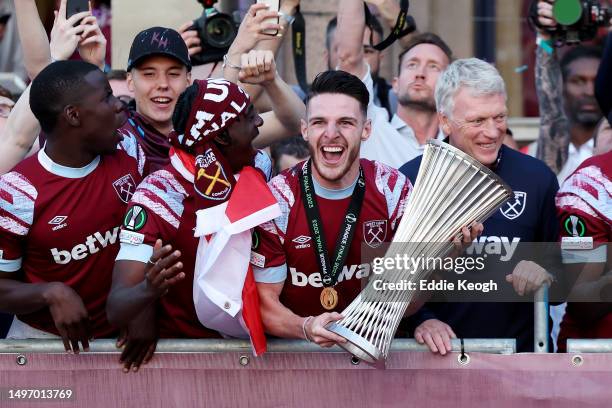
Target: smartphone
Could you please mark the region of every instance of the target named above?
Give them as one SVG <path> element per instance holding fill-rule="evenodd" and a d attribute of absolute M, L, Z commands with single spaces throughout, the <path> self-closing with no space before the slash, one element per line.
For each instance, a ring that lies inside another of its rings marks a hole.
<path fill-rule="evenodd" d="M 278 12 L 280 8 L 280 0 L 257 0 L 257 3 L 261 3 L 266 4 L 269 6 L 269 11 L 274 11 Z M 278 34 L 278 30 L 274 29 L 272 30 L 264 30 L 263 33 L 274 36 Z M 279 17 L 275 17 L 264 20 L 264 22 L 269 22 L 277 24 L 279 24 Z"/>
<path fill-rule="evenodd" d="M 82 12 L 89 11 L 89 0 L 67 0 L 66 17 L 66 18 L 70 18 L 73 15 Z"/>

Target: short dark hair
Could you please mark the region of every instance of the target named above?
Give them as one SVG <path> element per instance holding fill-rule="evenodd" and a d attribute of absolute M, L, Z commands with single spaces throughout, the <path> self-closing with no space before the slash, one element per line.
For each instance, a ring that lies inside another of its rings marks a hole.
<path fill-rule="evenodd" d="M 108 72 L 107 71 L 106 76 L 109 81 L 114 80 L 126 80 L 127 78 L 127 72 L 124 70 L 112 70 Z"/>
<path fill-rule="evenodd" d="M 99 70 L 95 65 L 82 61 L 68 60 L 70 61 L 57 61 L 52 63 L 46 67 L 36 76 L 31 85 L 30 94 L 30 106 L 33 113 L 39 122 L 43 131 L 50 134 L 55 128 L 60 114 L 67 105 L 78 103 L 89 86 L 85 80 L 85 76 L 92 71 Z"/>
<path fill-rule="evenodd" d="M 2 96 L 10 99 L 14 101 L 14 98 L 12 94 L 9 90 L 4 87 L 0 86 L 0 96 Z"/>
<path fill-rule="evenodd" d="M 195 83 L 186 88 L 179 96 L 173 112 L 172 121 L 174 131 L 178 134 L 185 134 L 186 128 L 192 108 L 193 102 L 198 93 L 198 85 Z"/>
<path fill-rule="evenodd" d="M 337 17 L 333 17 L 328 23 L 326 29 L 326 46 L 327 50 L 329 50 L 331 46 L 332 40 L 333 35 L 337 27 Z"/>
<path fill-rule="evenodd" d="M 276 143 L 270 146 L 270 150 L 271 156 L 274 162 L 278 161 L 282 155 L 288 155 L 296 157 L 300 159 L 306 159 L 309 155 L 308 145 L 302 136 L 293 136 L 286 139 Z"/>
<path fill-rule="evenodd" d="M 369 98 L 369 92 L 365 85 L 360 79 L 353 75 L 344 71 L 338 70 L 329 70 L 320 73 L 316 76 L 312 84 L 306 99 L 306 106 L 308 107 L 310 100 L 314 97 L 321 94 L 334 93 L 343 94 L 354 98 L 359 102 L 362 112 L 366 115 Z"/>
<path fill-rule="evenodd" d="M 326 48 L 329 50 L 331 46 L 332 40 L 333 35 L 337 27 L 337 17 L 333 17 L 328 23 L 326 29 Z M 373 32 L 375 32 L 379 34 L 382 39 L 384 36 L 384 31 L 382 25 L 376 16 L 371 15 L 369 21 L 366 22 L 366 26 Z M 370 40 L 373 44 L 373 40 L 371 37 Z"/>
<path fill-rule="evenodd" d="M 437 35 L 430 32 L 426 32 L 417 34 L 410 38 L 410 39 L 406 46 L 400 54 L 398 58 L 398 74 L 401 70 L 403 58 L 410 50 L 418 45 L 423 44 L 431 44 L 436 46 L 442 50 L 449 60 L 449 64 L 453 62 L 454 59 L 451 48 Z"/>
<path fill-rule="evenodd" d="M 568 73 L 568 66 L 574 61 L 580 59 L 594 59 L 601 60 L 602 56 L 602 51 L 600 47 L 594 46 L 584 45 L 580 45 L 571 49 L 564 54 L 560 62 L 563 80 L 565 81 L 567 77 Z"/>
<path fill-rule="evenodd" d="M 282 155 L 292 156 L 298 159 L 306 159 L 310 156 L 308 145 L 301 135 L 299 136 L 293 136 L 279 142 L 275 143 L 270 146 L 270 153 L 275 169 L 276 174 L 280 173 L 279 165 L 279 161 Z"/>

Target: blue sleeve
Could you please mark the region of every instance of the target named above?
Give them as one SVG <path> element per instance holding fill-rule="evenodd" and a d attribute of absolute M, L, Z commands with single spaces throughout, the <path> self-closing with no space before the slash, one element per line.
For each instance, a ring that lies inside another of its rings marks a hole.
<path fill-rule="evenodd" d="M 422 156 L 419 156 L 401 166 L 398 170 L 407 177 L 411 182 L 414 185 L 418 172 L 421 162 Z"/>
<path fill-rule="evenodd" d="M 539 249 L 540 253 L 538 257 L 540 265 L 555 277 L 555 282 L 550 286 L 549 299 L 560 299 L 566 296 L 565 290 L 568 283 L 565 280 L 566 276 L 563 272 L 561 251 L 557 244 L 559 237 L 559 224 L 555 202 L 555 198 L 559 187 L 556 176 L 550 171 L 549 179 L 541 207 L 539 215 L 540 222 L 535 236 L 537 242 L 548 243 L 548 245 L 544 245 Z M 562 302 L 550 301 L 550 305 L 557 305 Z"/>
<path fill-rule="evenodd" d="M 431 319 L 437 319 L 436 315 L 431 309 L 427 307 L 427 304 L 425 304 L 414 314 L 408 317 L 408 321 L 407 319 L 409 329 L 412 331 L 412 335 L 414 335 L 414 330 L 421 324 L 425 321 Z"/>
<path fill-rule="evenodd" d="M 612 33 L 609 33 L 606 40 L 606 44 L 600 65 L 598 71 L 595 84 L 595 92 L 596 98 L 602 111 L 603 115 L 607 117 L 609 122 L 611 121 L 612 101 L 612 94 L 609 89 L 612 89 Z"/>
<path fill-rule="evenodd" d="M 559 238 L 559 224 L 555 202 L 555 198 L 559 188 L 557 179 L 552 172 L 548 172 L 550 175 L 547 189 L 546 189 L 541 208 L 539 218 L 541 221 L 538 226 L 538 229 L 536 239 L 537 242 L 557 242 Z"/>

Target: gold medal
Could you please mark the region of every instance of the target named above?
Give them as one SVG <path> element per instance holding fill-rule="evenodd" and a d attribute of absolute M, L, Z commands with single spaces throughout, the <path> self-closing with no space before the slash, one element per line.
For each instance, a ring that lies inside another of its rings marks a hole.
<path fill-rule="evenodd" d="M 323 307 L 327 310 L 332 310 L 337 306 L 338 302 L 338 294 L 336 290 L 332 287 L 324 287 L 321 293 L 320 297 L 320 301 Z"/>

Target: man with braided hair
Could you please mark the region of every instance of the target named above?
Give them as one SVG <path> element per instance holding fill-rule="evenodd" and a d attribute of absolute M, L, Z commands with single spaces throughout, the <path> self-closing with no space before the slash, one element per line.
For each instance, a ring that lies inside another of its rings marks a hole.
<path fill-rule="evenodd" d="M 143 332 L 145 319 L 148 327 L 148 347 L 138 347 L 134 342 L 134 351 L 126 350 L 128 360 L 135 361 L 135 367 L 152 356 L 156 340 L 156 328 L 160 337 L 219 338 L 218 330 L 230 335 L 243 335 L 262 325 L 256 321 L 251 326 L 248 317 L 259 318 L 258 314 L 247 316 L 239 311 L 246 307 L 242 281 L 246 292 L 251 281 L 251 294 L 257 294 L 248 261 L 250 242 L 249 220 L 236 229 L 231 223 L 237 206 L 246 201 L 250 203 L 268 195 L 268 203 L 273 207 L 275 201 L 259 172 L 248 166 L 255 165 L 268 177 L 272 166 L 267 156 L 253 148 L 251 144 L 263 122 L 246 93 L 237 85 L 222 78 L 194 82 L 179 98 L 173 117 L 174 130 L 171 134 L 170 164 L 146 177 L 136 191 L 129 204 L 122 228 L 121 247 L 114 270 L 113 285 L 107 307 L 109 321 L 118 326 Z M 164 260 L 164 271 L 154 276 L 145 274 L 145 265 L 158 261 L 160 254 L 168 254 L 174 249 L 173 253 Z M 237 255 L 227 256 L 224 251 L 228 243 L 246 253 L 240 269 Z M 275 211 L 267 211 L 268 218 L 257 218 L 255 226 L 276 216 Z M 265 338 L 261 328 L 259 342 L 258 352 L 265 350 Z M 253 209 L 242 206 L 238 212 L 249 213 Z M 250 199 L 236 203 L 246 192 Z M 214 281 L 220 277 L 223 282 Z M 239 181 L 234 175 L 240 174 Z"/>

